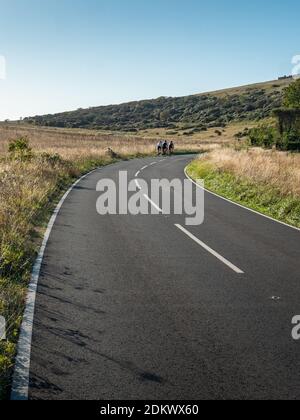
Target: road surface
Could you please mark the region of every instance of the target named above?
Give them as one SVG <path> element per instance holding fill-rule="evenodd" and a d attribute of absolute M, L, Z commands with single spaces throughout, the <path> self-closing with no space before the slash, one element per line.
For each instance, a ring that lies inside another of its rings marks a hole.
<path fill-rule="evenodd" d="M 154 178 L 185 179 L 184 170 L 191 157 L 178 156 L 171 158 L 149 158 L 124 162 L 97 170 L 76 186 L 65 201 L 54 226 L 45 252 L 37 295 L 33 332 L 29 395 L 29 399 L 82 399 L 111 400 L 158 399 L 162 400 L 219 399 L 300 399 L 300 342 L 293 341 L 291 335 L 293 317 L 300 313 L 300 243 L 299 232 L 223 200 L 209 193 L 205 193 L 205 224 L 195 227 L 185 227 L 184 216 L 163 215 L 143 216 L 99 216 L 96 211 L 96 183 L 103 178 L 117 179 L 119 170 L 127 170 L 131 180 L 142 167 L 139 177 L 148 181 Z"/>

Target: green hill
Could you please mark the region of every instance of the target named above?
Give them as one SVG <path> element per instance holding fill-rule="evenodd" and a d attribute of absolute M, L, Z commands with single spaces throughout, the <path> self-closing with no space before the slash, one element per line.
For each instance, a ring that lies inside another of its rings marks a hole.
<path fill-rule="evenodd" d="M 233 121 L 257 120 L 271 116 L 273 109 L 281 106 L 283 89 L 291 83 L 291 77 L 286 79 L 251 85 L 184 97 L 161 97 L 156 99 L 133 102 L 118 105 L 102 106 L 51 115 L 38 116 L 26 118 L 25 122 L 41 126 L 96 129 L 101 130 L 113 130 L 133 132 L 146 129 L 163 128 L 174 130 L 182 129 L 197 132 L 213 127 L 222 127 Z"/>

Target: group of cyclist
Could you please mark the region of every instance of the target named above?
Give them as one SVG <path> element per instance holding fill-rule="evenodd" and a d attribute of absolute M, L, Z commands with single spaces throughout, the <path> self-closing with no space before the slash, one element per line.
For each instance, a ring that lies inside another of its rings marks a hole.
<path fill-rule="evenodd" d="M 164 141 L 162 140 L 158 142 L 157 147 L 157 151 L 158 155 L 172 155 L 174 152 L 175 146 L 173 141 L 168 142 L 167 140 Z"/>

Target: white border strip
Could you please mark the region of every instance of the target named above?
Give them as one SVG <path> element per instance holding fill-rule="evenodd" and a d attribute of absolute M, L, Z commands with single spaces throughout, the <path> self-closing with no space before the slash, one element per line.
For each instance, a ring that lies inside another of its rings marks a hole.
<path fill-rule="evenodd" d="M 97 170 L 97 168 L 83 176 L 74 183 L 64 195 L 57 206 L 50 220 L 45 233 L 42 244 L 33 268 L 27 296 L 25 311 L 23 317 L 18 344 L 11 394 L 11 400 L 28 400 L 29 394 L 29 380 L 30 368 L 31 350 L 33 325 L 36 297 L 39 278 L 44 255 L 47 244 L 53 227 L 57 217 L 64 202 L 70 193 L 78 183 Z"/>
<path fill-rule="evenodd" d="M 223 200 L 235 205 L 239 207 L 247 210 L 258 215 L 285 226 L 300 232 L 300 228 L 290 225 L 286 223 L 273 218 L 272 217 L 259 212 L 255 210 L 238 203 L 232 200 L 228 199 L 201 186 L 197 183 L 187 174 L 187 170 L 188 166 L 187 166 L 184 171 L 186 177 L 194 184 L 199 188 L 203 189 L 208 193 L 222 199 Z"/>

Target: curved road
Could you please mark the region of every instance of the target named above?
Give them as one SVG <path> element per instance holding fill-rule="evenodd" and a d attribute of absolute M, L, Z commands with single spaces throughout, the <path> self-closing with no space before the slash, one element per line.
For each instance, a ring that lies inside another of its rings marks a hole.
<path fill-rule="evenodd" d="M 34 321 L 29 390 L 29 399 L 145 399 L 175 400 L 206 399 L 246 399 L 300 398 L 300 342 L 293 341 L 291 335 L 293 316 L 300 313 L 300 247 L 299 232 L 223 200 L 209 193 L 205 193 L 205 223 L 197 227 L 184 227 L 184 216 L 99 216 L 96 211 L 96 184 L 102 177 L 117 180 L 119 170 L 127 170 L 131 180 L 142 167 L 147 166 L 139 175 L 149 182 L 153 178 L 184 179 L 184 168 L 192 157 L 180 156 L 166 159 L 150 158 L 119 163 L 96 171 L 78 184 L 69 195 L 58 216 L 46 249 L 39 283 Z M 239 273 L 223 262 L 230 262 L 245 274 Z M 177 228 L 178 223 L 186 232 Z"/>

